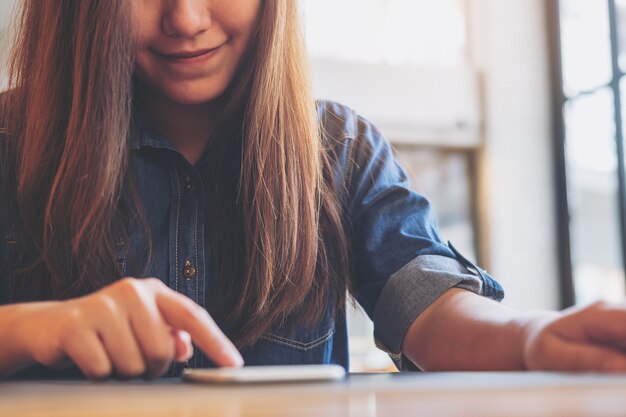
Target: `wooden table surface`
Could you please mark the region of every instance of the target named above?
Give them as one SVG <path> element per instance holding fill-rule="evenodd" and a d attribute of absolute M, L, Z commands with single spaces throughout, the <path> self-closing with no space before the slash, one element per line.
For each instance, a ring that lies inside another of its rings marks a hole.
<path fill-rule="evenodd" d="M 377 416 L 455 416 L 478 417 L 501 416 L 511 417 L 520 416 L 583 417 L 626 416 L 626 376 L 611 377 L 530 373 L 434 373 L 430 374 L 399 374 L 353 375 L 342 382 L 325 384 L 315 383 L 252 385 L 200 385 L 183 383 L 176 379 L 165 379 L 153 382 L 111 382 L 95 384 L 86 382 L 37 381 L 0 383 L 0 416 L 53 416 L 57 417 L 92 416 L 176 417 L 301 416 L 329 417 L 338 416 L 370 417 Z"/>

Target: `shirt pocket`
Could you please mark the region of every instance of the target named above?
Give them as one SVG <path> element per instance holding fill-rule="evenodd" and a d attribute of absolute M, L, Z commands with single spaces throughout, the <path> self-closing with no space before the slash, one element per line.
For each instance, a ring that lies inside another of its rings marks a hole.
<path fill-rule="evenodd" d="M 246 365 L 280 365 L 313 364 L 327 364 L 331 362 L 335 329 L 334 321 L 328 313 L 312 328 L 307 328 L 300 326 L 272 326 L 252 348 L 245 349 L 242 353 Z"/>

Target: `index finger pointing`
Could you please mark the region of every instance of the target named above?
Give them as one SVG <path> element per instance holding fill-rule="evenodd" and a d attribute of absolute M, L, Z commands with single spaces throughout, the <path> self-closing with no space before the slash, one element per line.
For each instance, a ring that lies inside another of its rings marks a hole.
<path fill-rule="evenodd" d="M 243 359 L 239 352 L 229 339 L 222 332 L 206 310 L 196 304 L 190 299 L 169 289 L 159 292 L 156 296 L 157 305 L 165 321 L 174 328 L 188 332 L 192 339 L 201 350 L 219 366 L 237 367 L 243 365 Z"/>

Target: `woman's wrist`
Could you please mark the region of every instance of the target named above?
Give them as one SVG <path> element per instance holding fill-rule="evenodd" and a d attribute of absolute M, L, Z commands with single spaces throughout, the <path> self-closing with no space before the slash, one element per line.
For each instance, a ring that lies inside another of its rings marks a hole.
<path fill-rule="evenodd" d="M 2 341 L 0 351 L 0 375 L 8 375 L 17 371 L 36 361 L 35 360 L 33 348 L 34 340 L 41 336 L 41 329 L 36 329 L 33 325 L 35 321 L 44 319 L 44 311 L 47 307 L 56 302 L 31 302 L 8 305 L 0 307 L 0 316 L 2 319 L 0 322 L 0 333 L 2 336 Z"/>
<path fill-rule="evenodd" d="M 561 313 L 553 311 L 542 311 L 540 312 L 521 312 L 512 320 L 515 326 L 519 327 L 519 341 L 518 345 L 520 349 L 520 364 L 522 370 L 530 370 L 534 368 L 533 363 L 533 358 L 536 348 L 536 342 L 541 332 L 551 322 L 561 316 Z"/>

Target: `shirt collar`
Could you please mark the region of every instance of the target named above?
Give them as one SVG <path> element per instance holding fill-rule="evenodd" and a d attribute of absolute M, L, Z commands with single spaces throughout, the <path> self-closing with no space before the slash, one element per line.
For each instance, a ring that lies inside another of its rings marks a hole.
<path fill-rule="evenodd" d="M 139 150 L 144 148 L 161 149 L 167 149 L 175 152 L 180 153 L 176 147 L 172 143 L 169 139 L 161 134 L 154 128 L 148 124 L 135 120 L 131 132 L 129 143 L 132 150 Z M 195 165 L 198 169 L 206 163 L 209 156 L 209 150 L 207 147 Z"/>
<path fill-rule="evenodd" d="M 170 140 L 161 134 L 154 128 L 142 117 L 135 112 L 133 118 L 130 139 L 129 141 L 131 149 L 140 149 L 146 147 L 162 149 L 169 149 L 177 152 L 177 150 Z"/>

